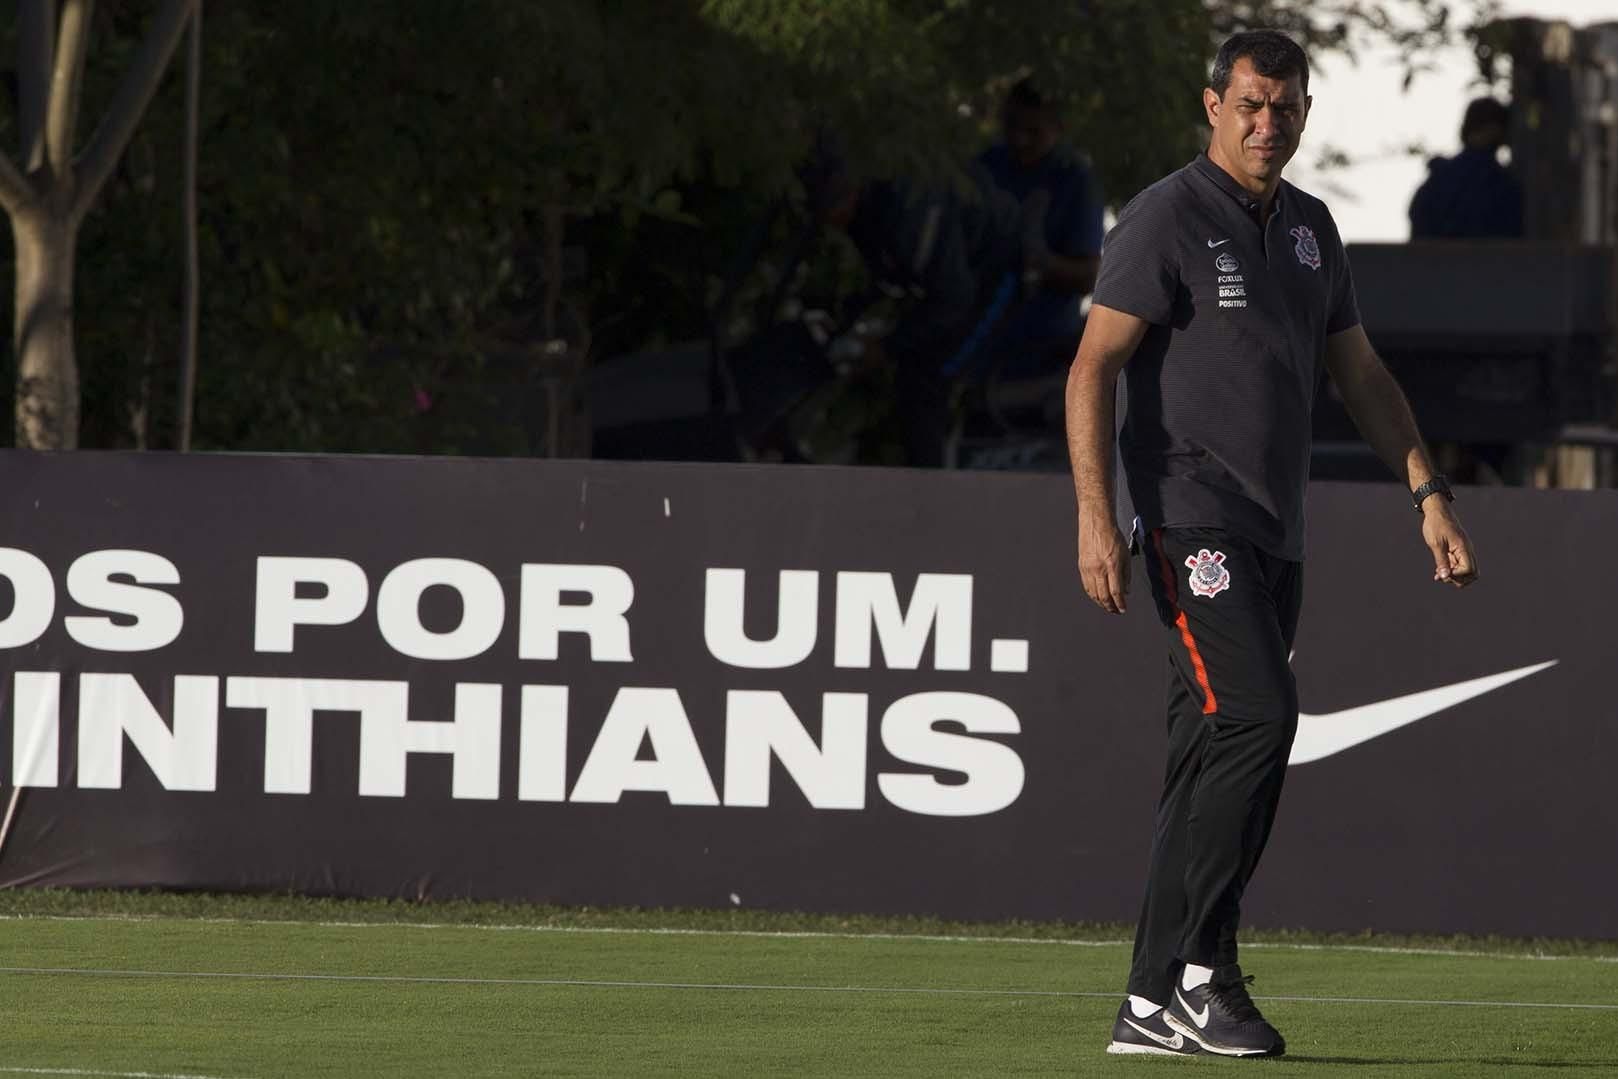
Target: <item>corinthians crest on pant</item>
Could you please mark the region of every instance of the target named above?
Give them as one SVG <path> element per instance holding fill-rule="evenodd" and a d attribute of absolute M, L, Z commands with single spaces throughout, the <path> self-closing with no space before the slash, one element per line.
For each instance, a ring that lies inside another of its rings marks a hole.
<path fill-rule="evenodd" d="M 1190 589 L 1196 595 L 1210 598 L 1230 587 L 1230 574 L 1223 564 L 1226 558 L 1223 552 L 1200 549 L 1196 556 L 1187 556 L 1185 564 L 1191 571 L 1189 578 Z"/>

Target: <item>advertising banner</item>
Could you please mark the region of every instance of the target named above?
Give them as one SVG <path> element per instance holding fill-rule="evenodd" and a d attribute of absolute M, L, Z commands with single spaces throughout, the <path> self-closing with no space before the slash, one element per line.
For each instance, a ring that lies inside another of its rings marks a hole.
<path fill-rule="evenodd" d="M 0 847 L 0 886 L 147 887 L 616 905 L 932 914 L 963 919 L 1134 920 L 1161 768 L 1167 642 L 1138 571 L 1128 615 L 1109 618 L 1084 600 L 1074 565 L 1073 495 L 1065 476 L 511 460 L 6 453 L 0 457 L 0 797 L 11 810 Z M 1457 506 L 1479 547 L 1484 580 L 1464 593 L 1435 584 L 1409 501 L 1391 485 L 1318 485 L 1312 494 L 1303 622 L 1293 660 L 1305 713 L 1274 838 L 1246 903 L 1246 920 L 1265 926 L 1618 937 L 1618 808 L 1607 787 L 1616 760 L 1612 611 L 1618 592 L 1604 555 L 1618 529 L 1618 494 L 1465 489 Z"/>

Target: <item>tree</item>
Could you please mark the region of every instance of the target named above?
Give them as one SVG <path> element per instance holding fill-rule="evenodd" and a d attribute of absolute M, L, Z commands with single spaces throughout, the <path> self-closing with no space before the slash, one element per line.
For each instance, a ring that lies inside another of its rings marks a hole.
<path fill-rule="evenodd" d="M 93 0 L 19 0 L 17 34 L 18 128 L 21 139 L 20 163 L 0 152 L 0 202 L 11 220 L 15 254 L 14 351 L 17 365 L 16 438 L 18 445 L 41 449 L 72 449 L 78 444 L 79 375 L 75 358 L 73 328 L 74 258 L 80 226 L 114 169 L 154 91 L 197 0 L 164 0 L 101 120 L 82 152 L 76 150 L 82 86 L 92 25 Z"/>
<path fill-rule="evenodd" d="M 989 134 L 999 93 L 1028 71 L 1067 100 L 1073 140 L 1090 151 L 1114 201 L 1184 162 L 1197 145 L 1200 89 L 1215 36 L 1246 21 L 1290 23 L 1318 47 L 1337 47 L 1340 20 L 1376 35 L 1380 10 L 1436 11 L 1438 2 L 1103 0 L 1044 5 L 955 0 L 370 0 L 284 0 L 276 5 L 213 4 L 202 49 L 208 80 L 199 113 L 197 253 L 208 288 L 200 299 L 197 446 L 214 449 L 533 452 L 513 423 L 521 409 L 507 389 L 540 342 L 584 331 L 615 351 L 703 333 L 707 292 L 768 204 L 796 199 L 795 169 L 820 128 L 836 129 L 857 168 L 874 173 L 948 171 Z M 78 277 L 86 443 L 128 446 L 130 404 L 145 383 L 176 384 L 183 245 L 171 211 L 182 199 L 179 162 L 186 124 L 182 80 L 157 81 L 192 8 L 182 0 L 103 0 L 118 17 L 89 57 L 89 96 L 123 100 L 126 83 L 157 89 L 133 142 L 81 229 Z M 169 394 L 150 396 L 152 444 L 175 444 L 182 422 Z M 588 269 L 559 292 L 558 249 L 562 232 Z M 29 0 L 23 7 L 62 14 L 89 0 Z M 62 383 L 52 399 L 59 417 L 79 398 Z M 46 397 L 19 372 L 19 403 Z M 43 200 L 43 174 L 28 176 L 27 201 Z M 72 299 L 71 241 L 61 259 Z M 42 444 L 18 425 L 20 444 Z"/>
<path fill-rule="evenodd" d="M 1453 42 L 1460 33 L 1473 33 L 1493 17 L 1499 6 L 1496 0 L 1207 0 L 1215 33 L 1221 37 L 1240 29 L 1271 27 L 1287 31 L 1311 51 L 1340 53 L 1353 58 L 1366 44 L 1392 45 L 1401 59 L 1406 86 L 1429 65 L 1433 49 Z"/>

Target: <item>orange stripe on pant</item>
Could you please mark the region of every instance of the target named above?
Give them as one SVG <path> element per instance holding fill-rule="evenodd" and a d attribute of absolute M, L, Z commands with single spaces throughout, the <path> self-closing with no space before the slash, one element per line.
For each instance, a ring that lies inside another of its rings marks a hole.
<path fill-rule="evenodd" d="M 1163 548 L 1161 529 L 1153 529 L 1152 536 L 1158 556 L 1167 598 L 1177 615 L 1175 625 L 1179 630 L 1183 644 L 1188 651 L 1196 681 L 1204 696 L 1202 712 L 1205 716 L 1217 712 L 1217 701 L 1210 684 L 1205 663 L 1190 628 L 1186 613 L 1178 606 L 1177 579 Z"/>

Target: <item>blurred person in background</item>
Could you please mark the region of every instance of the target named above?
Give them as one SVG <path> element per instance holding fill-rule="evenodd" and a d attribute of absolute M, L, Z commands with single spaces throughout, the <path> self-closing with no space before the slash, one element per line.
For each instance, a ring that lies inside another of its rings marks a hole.
<path fill-rule="evenodd" d="M 807 189 L 822 223 L 846 232 L 878 287 L 899 302 L 895 323 L 878 347 L 894 371 L 895 408 L 901 429 L 907 466 L 942 467 L 952 422 L 951 385 L 1003 312 L 1008 309 L 1021 262 L 1019 213 L 1013 200 L 998 190 L 981 167 L 967 166 L 970 190 L 962 191 L 946 177 L 929 183 L 902 179 L 856 181 L 839 162 L 820 169 Z"/>
<path fill-rule="evenodd" d="M 1506 105 L 1485 96 L 1468 103 L 1460 132 L 1463 149 L 1455 157 L 1435 157 L 1429 164 L 1429 175 L 1413 195 L 1409 210 L 1412 239 L 1447 238 L 1521 238 L 1524 230 L 1523 192 L 1518 179 L 1499 160 L 1499 149 L 1508 142 L 1510 114 Z"/>
<path fill-rule="evenodd" d="M 1436 157 L 1429 162 L 1429 175 L 1414 194 L 1409 209 L 1412 240 L 1518 238 L 1524 234 L 1524 196 L 1519 180 L 1499 159 L 1500 148 L 1508 143 L 1510 118 L 1509 107 L 1488 96 L 1472 100 L 1465 110 L 1460 135 L 1464 149 L 1453 157 Z M 1515 448 L 1508 442 L 1441 445 L 1451 472 L 1460 482 L 1501 482 Z"/>
<path fill-rule="evenodd" d="M 1072 357 L 1082 330 L 1081 301 L 1094 287 L 1103 233 L 1103 206 L 1099 186 L 1083 156 L 1063 138 L 1064 130 L 1059 104 L 1048 97 L 1030 77 L 1013 84 L 1001 106 L 1002 139 L 978 158 L 997 187 L 1018 201 L 1024 232 L 1023 301 L 996 336 L 997 375 L 1014 378 L 1063 368 Z"/>

